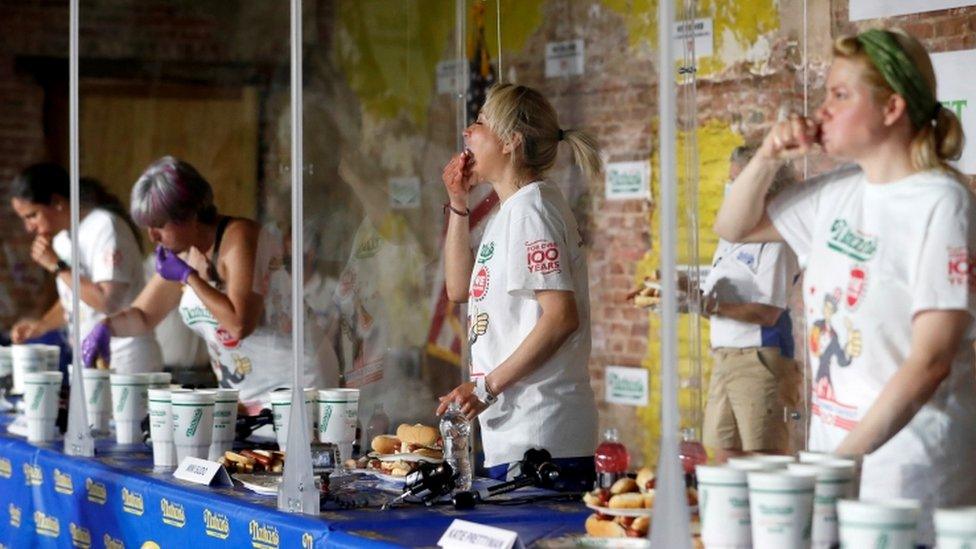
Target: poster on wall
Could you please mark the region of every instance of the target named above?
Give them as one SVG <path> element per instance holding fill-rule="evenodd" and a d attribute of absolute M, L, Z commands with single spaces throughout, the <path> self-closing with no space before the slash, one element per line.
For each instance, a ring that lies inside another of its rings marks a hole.
<path fill-rule="evenodd" d="M 584 53 L 584 41 L 579 39 L 561 42 L 550 42 L 546 44 L 545 73 L 546 78 L 580 75 L 584 73 L 585 62 Z"/>
<path fill-rule="evenodd" d="M 850 0 L 849 6 L 850 18 L 853 21 L 878 18 L 934 11 L 976 5 L 973 0 Z"/>
<path fill-rule="evenodd" d="M 683 50 L 685 41 L 693 41 L 695 56 L 697 58 L 708 57 L 713 55 L 713 45 L 714 41 L 713 30 L 713 23 L 711 17 L 684 21 L 677 21 L 674 23 L 673 38 L 675 50 L 679 56 Z"/>
<path fill-rule="evenodd" d="M 937 81 L 938 97 L 944 108 L 952 110 L 961 121 L 965 135 L 967 136 L 961 158 L 956 164 L 957 169 L 967 174 L 976 174 L 976 139 L 969 136 L 976 136 L 976 80 L 971 77 L 972 67 L 976 67 L 976 49 L 950 52 L 936 53 L 931 55 Z"/>
<path fill-rule="evenodd" d="M 607 200 L 650 199 L 649 185 L 650 177 L 650 164 L 646 161 L 637 161 L 635 162 L 622 162 L 608 163 L 606 167 L 605 196 Z"/>

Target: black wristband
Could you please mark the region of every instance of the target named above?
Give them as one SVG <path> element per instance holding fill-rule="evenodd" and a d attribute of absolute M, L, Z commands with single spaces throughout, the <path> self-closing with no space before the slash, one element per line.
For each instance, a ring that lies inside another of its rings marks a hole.
<path fill-rule="evenodd" d="M 444 204 L 444 212 L 446 213 L 448 209 L 452 212 L 459 216 L 464 217 L 468 217 L 471 209 L 467 208 L 463 211 L 454 208 L 449 202 Z"/>
<path fill-rule="evenodd" d="M 63 271 L 70 271 L 71 267 L 63 260 L 59 259 L 56 264 L 55 268 L 53 272 L 56 275 Z"/>

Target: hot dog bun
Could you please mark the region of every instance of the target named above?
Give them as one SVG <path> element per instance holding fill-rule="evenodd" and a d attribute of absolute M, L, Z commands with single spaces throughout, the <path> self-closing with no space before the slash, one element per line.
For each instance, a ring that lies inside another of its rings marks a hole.
<path fill-rule="evenodd" d="M 423 425 L 418 423 L 414 425 L 402 424 L 397 428 L 396 437 L 404 444 L 415 444 L 423 446 L 435 446 L 440 435 L 438 430 L 434 427 Z"/>
<path fill-rule="evenodd" d="M 618 479 L 611 487 L 610 490 L 611 495 L 615 495 L 638 491 L 638 486 L 634 479 L 627 477 Z"/>
<path fill-rule="evenodd" d="M 383 454 L 389 454 L 396 453 L 400 445 L 400 439 L 394 436 L 388 435 L 379 435 L 374 437 L 371 443 L 371 448 L 378 453 Z"/>
<path fill-rule="evenodd" d="M 623 526 L 611 520 L 603 520 L 596 514 L 592 514 L 587 519 L 585 523 L 585 529 L 588 535 L 595 537 L 608 538 L 617 538 L 626 537 L 626 531 Z"/>
<path fill-rule="evenodd" d="M 612 509 L 640 509 L 644 507 L 644 496 L 638 492 L 632 492 L 628 493 L 618 494 L 611 497 L 608 503 L 608 507 Z"/>
<path fill-rule="evenodd" d="M 655 473 L 648 467 L 642 467 L 637 474 L 636 483 L 641 492 L 645 493 L 655 488 Z"/>

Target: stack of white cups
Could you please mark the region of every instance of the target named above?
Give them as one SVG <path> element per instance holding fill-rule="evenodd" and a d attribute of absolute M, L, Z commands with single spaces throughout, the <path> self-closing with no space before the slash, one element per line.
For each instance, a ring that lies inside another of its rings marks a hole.
<path fill-rule="evenodd" d="M 273 416 L 273 423 L 279 448 L 283 451 L 287 451 L 288 429 L 292 403 L 291 388 L 274 390 L 271 394 L 271 401 Z M 311 429 L 310 436 L 314 436 L 316 419 L 315 406 L 317 389 L 307 387 L 304 391 L 307 416 Z"/>
<path fill-rule="evenodd" d="M 340 458 L 342 462 L 352 457 L 352 450 L 356 435 L 356 428 L 358 417 L 359 389 L 339 388 L 318 390 L 318 405 L 319 409 L 318 420 L 318 438 L 319 442 L 334 443 L 339 447 Z"/>
<path fill-rule="evenodd" d="M 781 471 L 754 471 L 747 474 L 753 546 L 756 549 L 805 549 L 810 547 L 811 539 L 811 531 L 816 477 L 811 475 Z"/>
<path fill-rule="evenodd" d="M 171 392 L 171 401 L 173 424 L 173 438 L 175 446 L 177 464 L 181 462 L 187 456 L 203 459 L 207 459 L 209 453 L 213 431 L 215 391 L 211 390 L 198 390 L 190 392 Z"/>
<path fill-rule="evenodd" d="M 936 546 L 940 549 L 971 549 L 976 547 L 976 507 L 937 509 L 934 514 L 934 521 L 936 533 Z"/>
<path fill-rule="evenodd" d="M 172 374 L 168 372 L 154 372 L 150 373 L 151 387 L 154 388 L 165 389 L 170 387 L 171 380 L 172 378 Z"/>
<path fill-rule="evenodd" d="M 855 465 L 853 461 L 836 460 L 832 461 L 826 460 L 811 464 L 790 464 L 787 470 L 793 473 L 812 475 L 816 477 L 814 508 L 811 541 L 813 549 L 829 549 L 835 546 L 839 541 L 837 522 L 836 502 L 840 499 L 847 499 L 855 497 L 854 490 Z"/>
<path fill-rule="evenodd" d="M 82 370 L 87 402 L 87 411 L 89 424 L 93 435 L 103 435 L 109 432 L 109 419 L 112 413 L 111 403 L 110 370 L 86 368 Z"/>
<path fill-rule="evenodd" d="M 208 459 L 216 462 L 227 451 L 232 449 L 236 431 L 236 425 L 238 409 L 238 399 L 239 393 L 238 389 L 222 388 L 216 390 L 215 397 L 213 427 L 212 436 Z"/>
<path fill-rule="evenodd" d="M 190 392 L 186 389 L 150 388 L 148 394 L 150 425 L 150 434 L 152 441 L 154 466 L 162 468 L 169 468 L 178 465 L 175 452 L 172 408 L 171 404 L 172 394 Z"/>
<path fill-rule="evenodd" d="M 47 371 L 48 367 L 47 351 L 42 346 L 31 344 L 20 344 L 11 346 L 11 352 L 13 372 L 13 392 L 16 394 L 23 394 L 24 388 L 24 377 L 27 373 Z"/>
<path fill-rule="evenodd" d="M 43 349 L 43 353 L 46 359 L 47 364 L 46 371 L 59 371 L 60 367 L 60 356 L 61 350 L 59 346 L 55 345 L 38 344 Z"/>
<path fill-rule="evenodd" d="M 57 435 L 56 422 L 58 411 L 59 397 L 62 379 L 62 372 L 52 372 L 43 371 L 25 373 L 23 378 L 25 411 L 28 427 L 28 442 L 49 442 L 55 440 Z"/>
<path fill-rule="evenodd" d="M 746 471 L 727 466 L 717 466 L 697 465 L 696 470 L 699 494 L 699 514 L 701 521 L 701 537 L 705 548 L 740 549 L 750 549 L 752 545 L 752 536 L 749 503 L 749 494 Z"/>
<path fill-rule="evenodd" d="M 141 422 L 148 412 L 148 390 L 152 383 L 154 373 L 138 373 L 122 374 L 112 373 L 110 378 L 112 397 L 112 412 L 116 428 L 116 443 L 121 444 L 136 444 L 142 442 L 142 435 Z"/>
<path fill-rule="evenodd" d="M 884 501 L 850 500 L 838 500 L 837 508 L 839 521 L 839 535 L 841 547 L 857 548 L 861 547 L 893 549 L 914 549 L 916 545 L 916 529 L 921 510 L 919 503 L 913 500 L 894 500 Z"/>

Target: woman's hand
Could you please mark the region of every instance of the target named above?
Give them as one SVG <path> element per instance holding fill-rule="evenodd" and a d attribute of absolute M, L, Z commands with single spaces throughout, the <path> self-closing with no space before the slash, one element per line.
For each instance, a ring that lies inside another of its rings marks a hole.
<path fill-rule="evenodd" d="M 54 272 L 57 267 L 59 258 L 54 251 L 50 238 L 39 234 L 33 241 L 31 248 L 31 256 L 34 261 L 47 271 Z"/>
<path fill-rule="evenodd" d="M 446 412 L 451 402 L 456 402 L 460 407 L 461 411 L 470 422 L 488 407 L 474 395 L 475 382 L 467 382 L 460 385 L 446 395 L 439 397 L 440 403 L 435 414 L 439 416 Z"/>
<path fill-rule="evenodd" d="M 786 160 L 796 158 L 808 154 L 820 143 L 820 124 L 812 119 L 804 117 L 796 113 L 791 113 L 787 120 L 776 123 L 767 134 L 755 156 L 767 160 Z"/>
<path fill-rule="evenodd" d="M 102 358 L 106 364 L 111 364 L 111 331 L 105 322 L 99 322 L 85 338 L 81 344 L 83 365 L 86 369 L 94 367 L 98 358 Z"/>
<path fill-rule="evenodd" d="M 12 343 L 16 344 L 20 344 L 32 338 L 42 335 L 40 327 L 41 325 L 40 321 L 33 319 L 24 319 L 15 323 L 11 330 L 10 335 Z"/>
<path fill-rule="evenodd" d="M 445 167 L 442 174 L 442 179 L 449 197 L 451 205 L 457 209 L 462 210 L 468 207 L 468 195 L 470 190 L 474 183 L 471 167 L 472 163 L 470 153 L 464 151 L 451 159 L 451 160 Z"/>
<path fill-rule="evenodd" d="M 163 278 L 169 281 L 181 282 L 185 284 L 189 276 L 193 273 L 193 269 L 175 253 L 166 249 L 161 246 L 157 246 L 156 253 L 156 260 L 155 264 L 157 273 Z"/>

